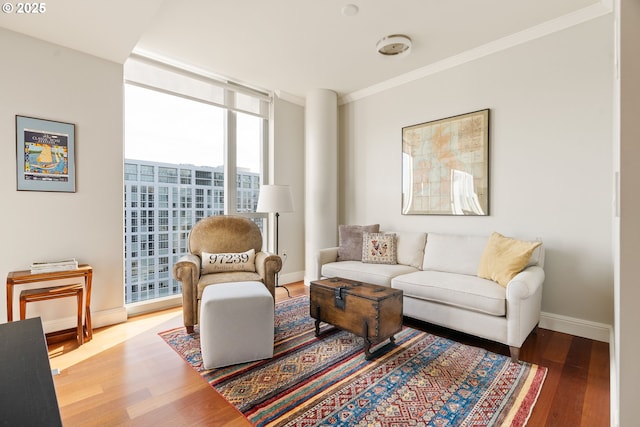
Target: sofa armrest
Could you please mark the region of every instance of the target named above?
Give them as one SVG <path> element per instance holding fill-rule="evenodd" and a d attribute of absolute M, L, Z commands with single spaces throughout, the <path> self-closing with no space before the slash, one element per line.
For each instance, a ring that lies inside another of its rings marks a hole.
<path fill-rule="evenodd" d="M 262 279 L 265 285 L 275 299 L 276 274 L 280 272 L 282 268 L 282 260 L 280 256 L 266 252 L 258 252 L 255 259 L 256 271 Z"/>
<path fill-rule="evenodd" d="M 519 273 L 507 284 L 506 293 L 507 301 L 515 302 L 518 300 L 525 300 L 537 294 L 541 290 L 545 276 L 544 270 L 538 266 L 530 266 Z"/>
<path fill-rule="evenodd" d="M 322 266 L 325 264 L 337 261 L 338 251 L 338 247 L 327 248 L 321 249 L 317 252 L 316 257 L 316 270 L 314 276 L 311 280 L 319 280 L 322 276 Z"/>
<path fill-rule="evenodd" d="M 512 347 L 520 347 L 530 333 L 536 326 L 539 322 L 541 309 L 542 291 L 545 274 L 543 269 L 538 266 L 531 266 L 516 275 L 507 285 L 506 293 L 507 305 L 507 344 Z"/>
<path fill-rule="evenodd" d="M 181 282 L 183 302 L 183 314 L 185 326 L 191 327 L 197 323 L 197 284 L 199 280 L 201 262 L 199 256 L 192 254 L 186 254 L 180 258 L 173 268 L 173 274 L 175 279 Z"/>

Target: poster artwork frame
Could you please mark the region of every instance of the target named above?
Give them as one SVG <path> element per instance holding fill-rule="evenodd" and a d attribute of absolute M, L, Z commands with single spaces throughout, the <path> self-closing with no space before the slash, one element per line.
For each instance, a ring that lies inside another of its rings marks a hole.
<path fill-rule="evenodd" d="M 486 216 L 490 214 L 489 193 L 489 141 L 490 109 L 485 109 L 404 127 L 402 129 L 402 199 L 401 214 L 406 215 L 435 215 Z"/>
<path fill-rule="evenodd" d="M 16 114 L 16 163 L 17 191 L 72 192 L 76 192 L 75 131 L 75 124 L 24 116 Z"/>

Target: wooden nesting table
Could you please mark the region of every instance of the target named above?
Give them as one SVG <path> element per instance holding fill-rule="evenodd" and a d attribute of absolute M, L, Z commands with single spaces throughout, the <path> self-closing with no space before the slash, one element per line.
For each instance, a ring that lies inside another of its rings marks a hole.
<path fill-rule="evenodd" d="M 310 314 L 315 320 L 315 332 L 318 337 L 320 323 L 325 322 L 364 338 L 364 351 L 366 359 L 370 359 L 376 355 L 370 352 L 370 348 L 388 339 L 394 344 L 394 335 L 402 329 L 403 312 L 402 291 L 382 286 L 338 278 L 332 278 L 310 282 Z"/>
<path fill-rule="evenodd" d="M 90 305 L 91 295 L 92 273 L 92 267 L 86 264 L 78 265 L 78 269 L 72 270 L 60 271 L 32 274 L 30 270 L 16 271 L 9 272 L 7 276 L 6 287 L 7 321 L 13 322 L 13 296 L 14 286 L 23 284 L 44 282 L 62 279 L 73 278 L 82 278 L 84 281 L 85 317 L 85 321 L 83 326 L 85 339 L 78 341 L 81 342 L 92 340 L 92 330 Z"/>

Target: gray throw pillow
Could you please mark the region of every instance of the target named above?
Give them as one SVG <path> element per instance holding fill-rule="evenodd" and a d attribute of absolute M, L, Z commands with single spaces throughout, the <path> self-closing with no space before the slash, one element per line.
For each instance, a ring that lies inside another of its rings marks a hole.
<path fill-rule="evenodd" d="M 363 234 L 364 232 L 373 233 L 379 233 L 379 224 L 374 224 L 372 225 L 363 226 L 357 225 L 339 225 L 339 244 L 337 261 L 347 261 L 351 260 L 360 261 L 362 260 L 362 252 Z"/>

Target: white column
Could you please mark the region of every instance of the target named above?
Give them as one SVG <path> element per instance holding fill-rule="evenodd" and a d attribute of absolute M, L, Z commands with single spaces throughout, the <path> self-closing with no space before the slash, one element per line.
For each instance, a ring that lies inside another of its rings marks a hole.
<path fill-rule="evenodd" d="M 335 92 L 324 89 L 317 89 L 307 94 L 305 110 L 305 285 L 317 279 L 319 274 L 316 267 L 316 256 L 319 249 L 337 245 L 337 230 L 338 172 L 337 168 L 338 162 L 337 96 Z"/>

